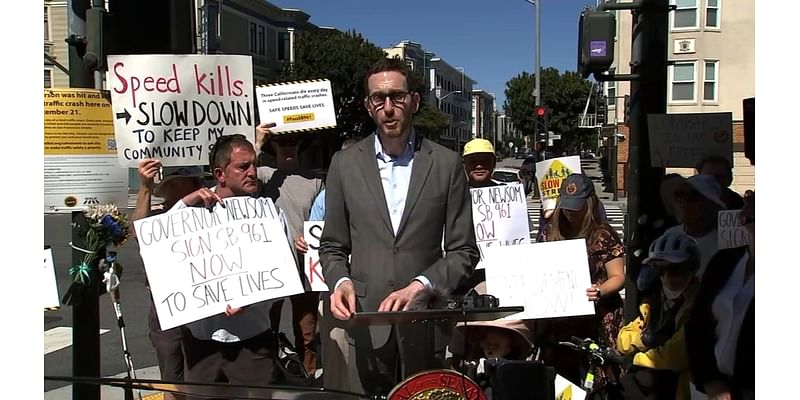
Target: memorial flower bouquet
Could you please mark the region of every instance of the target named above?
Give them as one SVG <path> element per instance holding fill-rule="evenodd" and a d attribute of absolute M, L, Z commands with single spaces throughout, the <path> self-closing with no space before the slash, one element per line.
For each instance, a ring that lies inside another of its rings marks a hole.
<path fill-rule="evenodd" d="M 127 215 L 119 211 L 115 204 L 101 204 L 88 207 L 83 213 L 86 221 L 86 226 L 83 230 L 85 247 L 81 247 L 71 244 L 72 248 L 85 254 L 80 264 L 72 266 L 69 270 L 69 275 L 73 282 L 62 301 L 67 304 L 73 305 L 80 300 L 75 298 L 75 291 L 89 286 L 93 280 L 100 276 L 97 266 L 99 259 L 104 256 L 105 249 L 110 246 L 120 246 L 125 243 L 130 236 L 130 226 Z"/>

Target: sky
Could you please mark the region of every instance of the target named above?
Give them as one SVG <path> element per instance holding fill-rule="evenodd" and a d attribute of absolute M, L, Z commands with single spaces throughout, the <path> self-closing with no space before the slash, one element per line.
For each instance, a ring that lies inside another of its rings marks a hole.
<path fill-rule="evenodd" d="M 498 111 L 503 109 L 505 82 L 524 71 L 532 72 L 534 68 L 535 30 L 534 6 L 525 0 L 412 0 L 389 2 L 354 0 L 268 0 L 272 4 L 285 8 L 297 8 L 310 15 L 310 22 L 320 26 L 330 26 L 343 31 L 354 29 L 378 47 L 387 48 L 403 40 L 410 40 L 421 44 L 426 50 L 434 53 L 455 67 L 463 67 L 467 75 L 478 83 L 474 87 L 496 95 Z M 561 71 L 577 69 L 577 36 L 579 15 L 585 4 L 594 6 L 595 0 L 541 0 L 541 68 L 554 67 Z"/>

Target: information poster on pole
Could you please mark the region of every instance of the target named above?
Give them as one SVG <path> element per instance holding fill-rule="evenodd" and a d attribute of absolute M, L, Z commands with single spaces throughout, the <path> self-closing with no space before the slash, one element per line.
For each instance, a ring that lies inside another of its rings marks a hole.
<path fill-rule="evenodd" d="M 329 288 L 323 276 L 321 264 L 320 265 L 319 248 L 321 235 L 324 227 L 324 221 L 304 221 L 304 238 L 308 246 L 308 250 L 305 255 L 304 270 L 305 277 L 308 281 L 312 291 L 319 292 L 328 292 Z"/>
<path fill-rule="evenodd" d="M 116 143 L 113 126 L 110 100 L 107 92 L 93 89 L 55 88 L 44 90 L 44 213 L 65 213 L 95 204 L 114 204 L 121 209 L 127 208 L 128 200 L 128 170 L 118 164 L 116 153 Z"/>
<path fill-rule="evenodd" d="M 256 87 L 260 119 L 265 122 L 272 122 L 277 125 L 270 130 L 277 134 L 306 132 L 334 128 L 337 124 L 330 80 L 325 79 L 311 80 L 284 82 Z"/>
<path fill-rule="evenodd" d="M 545 210 L 550 210 L 555 209 L 556 203 L 559 195 L 559 191 L 562 181 L 571 174 L 576 173 L 581 173 L 580 156 L 569 156 L 549 159 L 536 163 L 536 176 L 539 186 L 542 205 Z"/>
<path fill-rule="evenodd" d="M 648 114 L 648 122 L 651 159 L 651 167 L 682 167 L 693 168 L 704 158 L 713 155 L 725 157 L 733 166 L 732 121 L 733 116 L 731 112 L 719 113 L 660 114 Z"/>
<path fill-rule="evenodd" d="M 512 184 L 470 189 L 474 227 L 477 243 L 483 260 L 485 248 L 493 246 L 506 246 L 530 243 L 530 231 L 525 192 L 520 182 Z M 484 268 L 482 260 L 476 267 L 477 270 Z"/>
<path fill-rule="evenodd" d="M 222 135 L 242 134 L 255 142 L 252 60 L 250 56 L 234 55 L 116 55 L 108 57 L 107 83 L 112 97 L 114 127 L 117 140 L 119 165 L 135 168 L 142 159 L 159 158 L 164 166 L 207 165 L 211 145 Z"/>
<path fill-rule="evenodd" d="M 498 298 L 501 306 L 524 306 L 524 310 L 505 319 L 535 319 L 591 315 L 595 313 L 594 304 L 586 299 L 586 291 L 591 285 L 585 239 L 578 239 L 526 244 L 514 246 L 490 247 L 485 250 L 485 263 L 487 291 Z"/>
<path fill-rule="evenodd" d="M 275 206 L 270 198 L 234 197 L 224 199 L 224 207 L 217 205 L 210 211 L 202 207 L 189 207 L 139 220 L 134 222 L 141 255 L 162 329 L 167 329 L 225 312 L 228 305 L 234 308 L 300 293 L 304 290 L 291 249 Z"/>

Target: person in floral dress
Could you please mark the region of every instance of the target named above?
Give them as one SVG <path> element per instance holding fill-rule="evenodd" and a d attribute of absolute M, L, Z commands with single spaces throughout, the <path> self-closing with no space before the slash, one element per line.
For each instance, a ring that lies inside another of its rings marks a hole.
<path fill-rule="evenodd" d="M 552 241 L 585 238 L 588 262 L 592 286 L 586 289 L 587 300 L 595 303 L 596 314 L 588 316 L 557 318 L 537 321 L 535 325 L 537 344 L 540 348 L 540 358 L 546 364 L 554 366 L 559 374 L 580 385 L 589 365 L 581 354 L 558 345 L 558 341 L 569 341 L 572 336 L 595 339 L 598 343 L 614 348 L 617 336 L 623 321 L 623 300 L 618 292 L 623 288 L 625 276 L 624 267 L 625 248 L 615 230 L 598 215 L 599 200 L 596 195 L 592 181 L 585 174 L 571 174 L 562 183 L 556 208 L 544 232 L 543 241 Z M 622 372 L 622 366 L 611 366 L 595 373 L 594 389 L 598 388 L 619 377 Z"/>

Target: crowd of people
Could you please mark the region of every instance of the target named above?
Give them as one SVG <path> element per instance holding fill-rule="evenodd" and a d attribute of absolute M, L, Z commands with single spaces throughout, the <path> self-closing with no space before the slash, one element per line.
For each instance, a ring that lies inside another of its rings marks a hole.
<path fill-rule="evenodd" d="M 303 136 L 273 134 L 271 122 L 258 125 L 255 144 L 242 134 L 219 137 L 208 159 L 215 186 L 203 187 L 201 167 L 164 168 L 161 182 L 153 182 L 161 166 L 158 160 L 142 160 L 139 169 L 141 184 L 134 220 L 152 215 L 152 195 L 163 198 L 163 212 L 182 207 L 209 207 L 231 196 L 271 197 L 280 211 L 287 238 L 292 244 L 299 274 L 303 277 L 303 255 L 309 248 L 303 237 L 303 221 L 325 221 L 318 252 L 329 293 L 307 291 L 290 297 L 295 348 L 304 371 L 325 388 L 362 393 L 387 393 L 404 378 L 425 369 L 462 367 L 449 356 L 453 340 L 465 340 L 471 357 L 537 360 L 554 367 L 559 374 L 579 385 L 588 368 L 584 359 L 557 344 L 573 336 L 591 338 L 623 355 L 629 362 L 604 368 L 595 375 L 595 388 L 618 384 L 627 398 L 660 399 L 687 399 L 699 392 L 711 399 L 750 399 L 754 397 L 754 194 L 743 197 L 730 190 L 731 167 L 726 158 L 706 158 L 691 178 L 668 174 L 661 187 L 664 206 L 676 223 L 651 244 L 636 282 L 642 293 L 638 318 L 624 322 L 622 291 L 626 274 L 626 247 L 608 221 L 592 181 L 584 174 L 570 174 L 562 183 L 554 210 L 542 210 L 538 241 L 584 239 L 591 283 L 584 292 L 595 308 L 595 315 L 530 321 L 495 321 L 456 327 L 440 326 L 432 349 L 425 328 L 419 324 L 354 327 L 344 324 L 356 311 L 404 311 L 425 291 L 487 293 L 484 272 L 475 268 L 480 258 L 474 231 L 469 189 L 498 185 L 492 178 L 496 158 L 491 142 L 479 138 L 467 143 L 460 155 L 415 132 L 412 121 L 421 101 L 405 62 L 388 58 L 375 64 L 364 77 L 364 106 L 378 128 L 363 140 L 347 140 L 333 158 L 324 180 L 298 163 Z M 274 363 L 283 298 L 239 308 L 165 331 L 161 329 L 151 303 L 151 335 L 163 380 L 260 385 L 286 382 Z M 739 219 L 748 234 L 748 246 L 719 250 L 717 242 L 717 211 L 740 208 Z M 259 166 L 260 152 L 274 151 L 276 167 Z"/>

